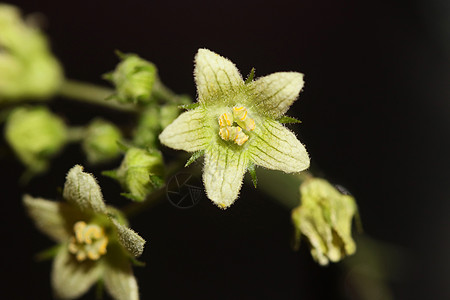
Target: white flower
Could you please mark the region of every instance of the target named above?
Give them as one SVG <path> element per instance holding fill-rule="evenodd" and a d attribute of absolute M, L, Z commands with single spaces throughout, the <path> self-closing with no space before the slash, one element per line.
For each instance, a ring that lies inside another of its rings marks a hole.
<path fill-rule="evenodd" d="M 138 300 L 139 296 L 137 283 L 131 267 L 131 257 L 139 256 L 143 251 L 145 240 L 127 226 L 126 221 L 118 210 L 105 205 L 100 188 L 93 176 L 82 171 L 82 166 L 76 165 L 68 173 L 62 196 L 68 202 L 57 202 L 25 195 L 23 199 L 24 204 L 30 216 L 35 222 L 38 229 L 60 244 L 53 262 L 51 278 L 55 296 L 59 299 L 73 299 L 83 295 L 96 281 L 103 280 L 106 289 L 115 300 Z"/>
<path fill-rule="evenodd" d="M 292 132 L 286 128 L 278 121 L 296 99 L 303 86 L 303 74 L 295 72 L 279 72 L 245 83 L 238 70 L 231 61 L 207 49 L 199 49 L 195 59 L 195 68 L 194 72 L 198 95 L 198 105 L 193 109 L 183 113 L 158 136 L 163 144 L 172 148 L 192 152 L 200 151 L 205 154 L 203 179 L 208 197 L 221 208 L 227 208 L 237 199 L 245 172 L 256 165 L 289 173 L 303 171 L 309 167 L 309 157 L 304 147 Z"/>

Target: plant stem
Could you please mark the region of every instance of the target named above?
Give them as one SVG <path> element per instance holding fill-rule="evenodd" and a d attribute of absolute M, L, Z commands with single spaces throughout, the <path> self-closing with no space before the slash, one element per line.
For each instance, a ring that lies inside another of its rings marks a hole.
<path fill-rule="evenodd" d="M 300 199 L 299 188 L 302 182 L 312 176 L 310 172 L 306 171 L 299 174 L 289 174 L 279 171 L 274 171 L 261 168 L 257 169 L 258 185 L 258 189 L 260 189 L 272 197 L 285 207 L 290 210 L 300 205 Z"/>
<path fill-rule="evenodd" d="M 106 98 L 110 96 L 114 93 L 113 89 L 100 86 L 84 82 L 67 79 L 62 85 L 59 91 L 59 95 L 71 99 L 88 103 L 92 104 L 101 105 L 110 108 L 123 111 L 133 112 L 137 112 L 140 110 L 136 106 L 129 104 L 124 104 L 120 103 L 113 99 L 105 100 Z"/>
<path fill-rule="evenodd" d="M 178 95 L 165 86 L 161 81 L 157 78 L 154 83 L 152 91 L 152 95 L 156 97 L 157 98 L 164 100 L 168 103 L 179 104 L 183 104 L 183 99 L 187 98 L 186 96 Z"/>

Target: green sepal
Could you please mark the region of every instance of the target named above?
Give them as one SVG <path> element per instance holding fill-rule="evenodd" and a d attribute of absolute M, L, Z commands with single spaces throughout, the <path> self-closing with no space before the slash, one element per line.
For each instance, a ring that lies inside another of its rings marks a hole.
<path fill-rule="evenodd" d="M 283 116 L 277 119 L 277 120 L 279 123 L 286 124 L 298 123 L 302 123 L 301 121 L 295 118 L 287 116 Z"/>
<path fill-rule="evenodd" d="M 193 154 L 186 163 L 185 166 L 186 167 L 187 167 L 202 156 L 203 156 L 205 152 L 204 150 L 200 150 L 193 153 Z"/>
<path fill-rule="evenodd" d="M 137 259 L 133 257 L 130 257 L 130 260 L 133 266 L 140 267 L 145 267 L 146 265 L 146 263 Z"/>
<path fill-rule="evenodd" d="M 117 175 L 117 171 L 115 170 L 106 170 L 101 172 L 101 174 L 104 176 L 110 177 L 110 178 L 118 180 L 116 179 L 118 179 Z"/>
<path fill-rule="evenodd" d="M 146 199 L 141 199 L 141 198 L 134 195 L 130 193 L 120 193 L 120 195 L 130 200 L 137 202 L 142 202 Z"/>
<path fill-rule="evenodd" d="M 62 246 L 62 244 L 58 244 L 54 246 L 53 246 L 38 253 L 35 256 L 36 261 L 40 262 L 52 259 L 55 257 Z"/>
<path fill-rule="evenodd" d="M 254 78 L 255 72 L 255 68 L 253 67 L 250 72 L 248 76 L 245 81 L 245 84 L 248 84 L 252 82 Z"/>
<path fill-rule="evenodd" d="M 102 300 L 104 299 L 103 294 L 104 296 L 104 282 L 101 278 L 100 280 L 98 280 L 96 285 L 95 292 L 95 299 L 98 300 Z"/>
<path fill-rule="evenodd" d="M 125 152 L 131 148 L 131 147 L 127 145 L 121 141 L 117 140 L 119 141 L 116 141 L 117 145 L 118 145 L 119 149 Z"/>
<path fill-rule="evenodd" d="M 197 103 L 182 104 L 178 106 L 178 108 L 187 110 L 191 110 L 196 108 L 199 107 L 200 103 L 196 102 Z"/>
<path fill-rule="evenodd" d="M 257 181 L 258 181 L 256 173 L 255 166 L 253 163 L 250 163 L 247 168 L 247 169 L 251 176 L 254 187 L 257 188 Z"/>
<path fill-rule="evenodd" d="M 155 188 L 159 188 L 164 185 L 164 180 L 160 177 L 156 175 L 152 174 L 149 175 L 150 181 L 150 182 Z"/>

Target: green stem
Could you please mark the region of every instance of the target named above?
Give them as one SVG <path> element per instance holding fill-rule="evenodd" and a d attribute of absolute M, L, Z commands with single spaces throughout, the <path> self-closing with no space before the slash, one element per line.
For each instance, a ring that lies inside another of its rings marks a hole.
<path fill-rule="evenodd" d="M 161 81 L 157 78 L 154 83 L 152 91 L 152 95 L 169 103 L 176 104 L 182 104 L 186 101 L 182 101 L 187 97 L 182 95 L 178 95 L 165 86 Z"/>
<path fill-rule="evenodd" d="M 299 174 L 289 174 L 279 171 L 274 171 L 260 168 L 256 171 L 258 179 L 258 189 L 262 190 L 290 210 L 300 205 L 300 199 L 299 188 L 302 182 L 313 175 L 309 171 L 305 171 Z"/>
<path fill-rule="evenodd" d="M 62 85 L 59 91 L 59 95 L 67 98 L 88 103 L 92 104 L 101 105 L 113 109 L 131 112 L 138 112 L 139 110 L 136 106 L 129 104 L 124 104 L 120 103 L 113 99 L 105 100 L 114 93 L 114 89 L 107 88 L 84 82 L 67 79 Z"/>
<path fill-rule="evenodd" d="M 72 142 L 71 143 L 75 142 L 75 143 L 80 141 L 85 137 L 86 129 L 86 128 L 82 126 L 77 126 L 79 127 L 70 127 L 68 130 L 68 135 L 67 133 L 68 138 L 68 142 Z"/>

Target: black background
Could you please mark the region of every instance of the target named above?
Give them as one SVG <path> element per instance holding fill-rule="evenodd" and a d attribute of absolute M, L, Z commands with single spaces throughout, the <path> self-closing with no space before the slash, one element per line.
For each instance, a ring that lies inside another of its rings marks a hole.
<path fill-rule="evenodd" d="M 399 247 L 407 260 L 407 267 L 400 278 L 390 284 L 396 299 L 450 299 L 449 178 L 449 83 L 449 6 L 442 1 L 290 1 L 286 0 L 249 2 L 243 1 L 59 1 L 15 1 L 25 13 L 40 12 L 46 17 L 45 30 L 49 35 L 53 50 L 63 63 L 67 77 L 102 84 L 101 74 L 114 68 L 117 60 L 113 50 L 136 53 L 158 65 L 161 80 L 177 92 L 194 96 L 193 59 L 198 48 L 205 47 L 231 59 L 245 76 L 253 66 L 258 77 L 278 71 L 298 71 L 305 74 L 305 88 L 289 113 L 304 122 L 293 128 L 326 178 L 347 188 L 357 199 L 367 235 Z M 149 241 L 142 258 L 147 264 L 146 268 L 135 268 L 142 299 L 347 299 L 351 296 L 342 287 L 343 275 L 339 264 L 323 268 L 314 263 L 305 247 L 297 254 L 289 248 L 292 231 L 289 212 L 263 194 L 246 186 L 236 203 L 224 213 L 205 199 L 192 209 L 180 210 L 165 202 L 133 219 L 131 226 Z M 19 187 L 17 181 L 24 168 L 7 154 L 2 157 L 1 243 L 2 253 L 2 293 L 8 299 L 49 299 L 51 294 L 49 278 L 50 262 L 34 263 L 33 255 L 53 244 L 37 231 L 26 216 L 20 201 L 22 193 L 54 199 L 64 182 L 64 174 L 76 163 L 86 163 L 77 146 L 69 146 L 52 164 L 52 172 L 34 179 L 26 187 Z M 83 124 L 99 113 L 120 124 L 129 124 L 132 116 L 57 98 L 51 105 L 52 109 L 66 118 L 72 125 Z M 99 175 L 100 167 L 86 169 L 97 175 L 107 202 L 120 205 L 127 202 L 119 196 L 120 189 L 110 180 Z M 92 291 L 85 299 L 94 298 Z"/>

